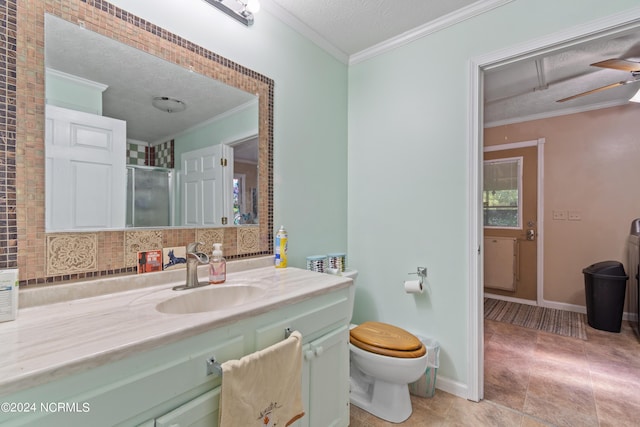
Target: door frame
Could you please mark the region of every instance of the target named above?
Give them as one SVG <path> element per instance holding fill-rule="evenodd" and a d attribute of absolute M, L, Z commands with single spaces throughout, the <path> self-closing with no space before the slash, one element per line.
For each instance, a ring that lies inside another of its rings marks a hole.
<path fill-rule="evenodd" d="M 483 153 L 500 151 L 537 146 L 537 196 L 536 200 L 537 206 L 536 212 L 537 218 L 537 222 L 536 227 L 537 231 L 536 242 L 537 264 L 536 272 L 537 276 L 536 284 L 537 296 L 536 303 L 540 306 L 543 302 L 543 290 L 544 282 L 543 277 L 544 267 L 543 263 L 544 259 L 544 158 L 544 150 L 545 138 L 537 138 L 539 139 L 497 145 L 487 146 L 483 148 Z M 484 241 L 484 225 L 481 231 L 480 243 Z M 484 293 L 484 275 L 479 278 Z M 484 265 L 484 254 L 481 249 L 480 254 L 481 261 Z M 484 158 L 481 161 L 481 173 L 484 168 Z M 522 302 L 518 300 L 511 298 L 514 302 Z M 509 297 L 502 297 L 502 299 L 509 300 Z"/>
<path fill-rule="evenodd" d="M 469 112 L 467 123 L 468 135 L 467 159 L 468 165 L 468 179 L 467 188 L 469 212 L 468 237 L 468 316 L 467 399 L 479 402 L 483 397 L 484 372 L 483 368 L 484 360 L 484 318 L 482 278 L 483 274 L 483 258 L 481 253 L 483 229 L 482 212 L 482 180 L 483 142 L 483 72 L 487 70 L 534 56 L 544 52 L 552 51 L 572 45 L 633 29 L 640 28 L 640 7 L 636 7 L 600 19 L 502 50 L 471 58 L 469 62 L 468 98 Z"/>

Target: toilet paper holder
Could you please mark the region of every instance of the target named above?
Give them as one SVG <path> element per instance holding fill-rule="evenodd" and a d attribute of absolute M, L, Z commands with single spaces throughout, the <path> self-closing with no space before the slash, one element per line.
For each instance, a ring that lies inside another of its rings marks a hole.
<path fill-rule="evenodd" d="M 420 284 L 423 284 L 424 279 L 426 279 L 427 275 L 427 268 L 425 267 L 417 267 L 417 271 L 415 272 L 407 273 L 410 274 L 415 274 L 419 276 L 419 280 Z"/>

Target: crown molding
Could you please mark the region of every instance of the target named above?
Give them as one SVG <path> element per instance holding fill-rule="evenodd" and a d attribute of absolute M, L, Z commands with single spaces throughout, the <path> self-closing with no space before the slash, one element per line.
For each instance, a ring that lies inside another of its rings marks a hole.
<path fill-rule="evenodd" d="M 348 65 L 356 64 L 425 36 L 436 32 L 511 2 L 515 0 L 481 0 L 430 22 L 361 51 L 350 56 L 329 42 L 325 38 L 271 0 L 261 0 L 261 4 L 265 10 L 311 41 L 341 62 Z"/>
<path fill-rule="evenodd" d="M 338 48 L 329 42 L 323 37 L 304 23 L 274 2 L 270 0 L 261 0 L 261 4 L 264 10 L 268 12 L 312 42 L 344 64 L 348 64 L 349 60 L 349 55 Z"/>
<path fill-rule="evenodd" d="M 45 71 L 46 75 L 54 76 L 62 80 L 74 83 L 74 84 L 83 86 L 90 89 L 100 91 L 98 92 L 103 92 L 109 87 L 107 85 L 77 76 L 67 73 L 58 70 L 50 67 L 45 67 Z"/>
<path fill-rule="evenodd" d="M 356 64 L 374 57 L 426 36 L 442 30 L 491 10 L 509 3 L 515 0 L 482 0 L 436 19 L 414 29 L 406 32 L 359 52 L 349 57 L 349 65 Z"/>
<path fill-rule="evenodd" d="M 149 143 L 152 145 L 157 145 L 169 140 L 173 139 L 190 132 L 209 126 L 214 123 L 222 121 L 242 111 L 253 107 L 258 104 L 257 98 L 248 101 L 240 105 L 215 116 L 205 121 L 171 135 L 166 136 L 156 141 Z M 250 134 L 257 134 L 257 131 L 252 130 Z"/>

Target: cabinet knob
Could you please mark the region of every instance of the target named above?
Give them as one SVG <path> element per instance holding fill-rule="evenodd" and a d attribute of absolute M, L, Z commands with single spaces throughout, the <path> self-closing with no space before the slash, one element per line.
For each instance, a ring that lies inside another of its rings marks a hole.
<path fill-rule="evenodd" d="M 317 356 L 321 356 L 324 350 L 323 351 L 323 347 L 320 346 L 315 348 L 315 355 Z"/>
<path fill-rule="evenodd" d="M 307 350 L 305 353 L 305 359 L 308 360 L 312 359 L 314 356 L 314 352 L 311 350 Z"/>

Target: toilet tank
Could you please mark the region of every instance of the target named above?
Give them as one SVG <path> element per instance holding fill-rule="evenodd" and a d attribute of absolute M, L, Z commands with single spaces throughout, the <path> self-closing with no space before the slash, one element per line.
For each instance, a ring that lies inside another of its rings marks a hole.
<path fill-rule="evenodd" d="M 351 321 L 353 313 L 355 297 L 355 291 L 356 287 L 355 283 L 356 279 L 358 275 L 358 271 L 353 269 L 346 269 L 342 274 L 342 276 L 350 278 L 354 281 L 354 283 L 349 289 L 349 297 L 351 301 L 349 316 L 349 321 Z"/>
<path fill-rule="evenodd" d="M 342 272 L 342 276 L 351 278 L 352 280 L 353 278 L 354 282 L 358 275 L 358 270 L 352 269 L 344 269 L 346 270 Z"/>

